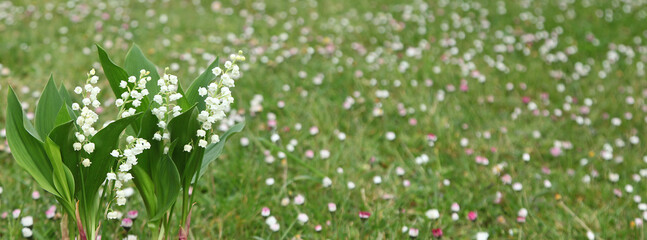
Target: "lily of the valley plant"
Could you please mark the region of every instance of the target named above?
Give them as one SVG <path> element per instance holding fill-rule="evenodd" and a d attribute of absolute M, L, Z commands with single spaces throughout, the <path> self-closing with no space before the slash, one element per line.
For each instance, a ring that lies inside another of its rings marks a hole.
<path fill-rule="evenodd" d="M 99 79 L 94 69 L 89 72 L 83 85 L 74 88 L 73 95 L 62 85 L 58 88 L 51 77 L 42 93 L 37 105 L 34 124 L 28 120 L 13 90 L 9 88 L 7 114 L 7 138 L 15 160 L 31 175 L 42 188 L 54 195 L 65 211 L 66 216 L 73 219 L 78 231 L 78 239 L 96 239 L 100 235 L 101 221 L 121 218 L 120 206 L 125 205 L 127 197 L 122 188 L 127 184 L 134 183 L 143 200 L 154 239 L 166 239 L 176 235 L 180 240 L 188 237 L 193 195 L 189 191 L 205 171 L 206 167 L 220 155 L 228 136 L 243 129 L 244 123 L 236 124 L 220 135 L 214 126 L 225 118 L 234 100 L 230 91 L 241 74 L 236 63 L 245 60 L 241 52 L 231 55 L 221 68 L 217 59 L 183 91 L 177 77 L 166 70 L 160 75 L 155 65 L 148 60 L 136 45 L 127 54 L 123 68 L 116 65 L 102 48 L 98 47 L 100 61 L 106 77 L 116 98 L 114 105 L 119 109 L 117 118 L 97 127 L 99 116 L 96 111 L 101 105 L 100 97 L 101 88 L 96 86 Z M 179 220 L 174 222 L 174 213 L 178 213 Z"/>

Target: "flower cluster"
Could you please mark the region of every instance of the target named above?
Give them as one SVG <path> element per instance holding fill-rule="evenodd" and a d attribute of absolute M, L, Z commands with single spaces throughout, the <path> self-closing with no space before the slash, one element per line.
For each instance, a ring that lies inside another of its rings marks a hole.
<path fill-rule="evenodd" d="M 74 143 L 73 147 L 75 151 L 79 151 L 82 149 L 88 154 L 93 153 L 96 145 L 88 140 L 98 132 L 93 126 L 98 120 L 98 115 L 95 111 L 99 108 L 101 104 L 97 97 L 101 90 L 100 88 L 93 85 L 96 84 L 99 78 L 95 75 L 95 71 L 93 68 L 87 75 L 86 83 L 83 87 L 77 86 L 74 90 L 75 93 L 81 95 L 83 98 L 81 102 L 83 106 L 82 108 L 78 103 L 72 103 L 72 109 L 76 111 L 81 110 L 76 120 L 76 123 L 79 127 L 81 131 L 74 134 L 78 142 Z M 89 167 L 91 164 L 91 160 L 85 157 L 80 163 L 85 167 Z"/>
<path fill-rule="evenodd" d="M 120 83 L 119 87 L 127 90 L 121 94 L 120 98 L 115 101 L 115 106 L 120 107 L 118 116 L 122 117 L 124 118 L 135 114 L 136 110 L 135 108 L 140 106 L 143 98 L 149 94 L 148 88 L 146 90 L 146 85 L 151 79 L 149 70 L 141 69 L 139 79 L 134 76 L 130 76 L 127 81 L 123 80 Z"/>
<path fill-rule="evenodd" d="M 242 54 L 242 50 L 237 54 L 232 54 L 229 61 L 226 61 L 224 65 L 224 71 L 219 67 L 212 68 L 212 73 L 220 79 L 211 83 L 206 88 L 202 87 L 198 89 L 198 94 L 202 97 L 206 97 L 205 99 L 206 109 L 200 112 L 198 116 L 198 121 L 202 124 L 201 129 L 197 130 L 196 135 L 201 138 L 198 143 L 198 146 L 205 148 L 209 142 L 206 139 L 212 131 L 213 124 L 226 118 L 226 112 L 230 110 L 230 105 L 235 101 L 231 94 L 230 88 L 235 87 L 235 81 L 233 80 L 240 78 L 240 73 L 238 65 L 236 63 L 240 61 L 245 61 L 245 57 Z M 220 141 L 219 135 L 215 134 L 211 134 L 210 139 L 212 143 L 216 143 Z"/>
<path fill-rule="evenodd" d="M 152 113 L 159 119 L 158 126 L 161 130 L 154 135 L 154 139 L 159 141 L 163 139 L 167 140 L 170 138 L 169 134 L 166 130 L 166 127 L 171 118 L 169 111 L 171 111 L 173 117 L 181 114 L 182 108 L 174 103 L 179 99 L 182 98 L 182 94 L 177 92 L 178 88 L 178 80 L 177 76 L 166 73 L 167 67 L 163 76 L 157 82 L 157 84 L 160 88 L 160 92 L 153 97 L 153 101 L 159 105 L 159 106 L 152 109 Z"/>
<path fill-rule="evenodd" d="M 123 152 L 118 149 L 112 151 L 111 156 L 118 158 L 118 169 L 117 173 L 111 172 L 107 174 L 106 180 L 110 181 L 114 181 L 114 188 L 116 201 L 117 205 L 122 206 L 126 204 L 126 191 L 122 190 L 123 184 L 128 182 L 134 178 L 129 172 L 133 166 L 137 164 L 137 155 L 141 154 L 144 150 L 149 149 L 151 146 L 149 142 L 142 138 L 136 138 L 132 136 L 126 137 L 127 145 Z M 110 216 L 116 215 L 114 213 L 109 215 Z"/>

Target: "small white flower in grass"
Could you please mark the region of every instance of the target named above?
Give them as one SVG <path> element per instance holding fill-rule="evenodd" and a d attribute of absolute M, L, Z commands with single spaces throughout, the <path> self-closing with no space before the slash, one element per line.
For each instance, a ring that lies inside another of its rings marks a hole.
<path fill-rule="evenodd" d="M 321 159 L 328 159 L 330 156 L 330 151 L 326 149 L 324 149 L 320 151 L 320 155 Z"/>
<path fill-rule="evenodd" d="M 405 174 L 405 170 L 401 167 L 397 167 L 396 170 L 396 175 L 401 176 L 403 176 Z"/>
<path fill-rule="evenodd" d="M 512 189 L 515 191 L 521 191 L 523 187 L 523 185 L 522 184 L 517 182 L 518 183 L 514 183 L 512 186 Z"/>
<path fill-rule="evenodd" d="M 476 235 L 476 240 L 487 240 L 489 237 L 489 233 L 485 232 L 478 232 Z"/>
<path fill-rule="evenodd" d="M 303 195 L 299 194 L 294 198 L 294 203 L 298 205 L 303 205 L 305 203 L 305 199 Z"/>
<path fill-rule="evenodd" d="M 545 188 L 550 188 L 552 187 L 552 183 L 548 180 L 544 180 L 544 181 L 543 183 Z"/>
<path fill-rule="evenodd" d="M 20 216 L 21 212 L 21 210 L 20 209 L 16 209 L 12 211 L 12 216 L 15 220 L 16 219 Z"/>
<path fill-rule="evenodd" d="M 381 184 L 382 182 L 382 178 L 380 176 L 376 176 L 373 178 L 373 182 L 376 184 Z"/>
<path fill-rule="evenodd" d="M 340 141 L 344 141 L 346 138 L 346 134 L 342 132 L 341 132 L 337 134 L 337 136 Z"/>
<path fill-rule="evenodd" d="M 83 159 L 82 164 L 84 167 L 89 167 L 91 165 L 91 161 L 90 160 L 86 158 L 87 159 Z"/>
<path fill-rule="evenodd" d="M 75 110 L 79 110 L 80 108 L 79 104 L 77 103 L 73 103 L 72 105 L 72 109 Z"/>
<path fill-rule="evenodd" d="M 337 209 L 337 207 L 335 203 L 328 203 L 328 209 L 330 213 L 331 211 L 331 213 L 336 211 Z"/>
<path fill-rule="evenodd" d="M 86 152 L 91 154 L 92 153 L 93 153 L 95 148 L 95 144 L 90 142 L 90 143 L 85 144 L 83 147 L 83 148 Z"/>
<path fill-rule="evenodd" d="M 266 182 L 265 180 L 266 185 L 270 186 L 274 184 L 275 182 L 274 178 L 268 178 L 267 180 L 266 178 Z"/>
<path fill-rule="evenodd" d="M 401 230 L 403 234 L 404 233 L 407 233 L 409 229 L 407 226 L 403 226 Z"/>
<path fill-rule="evenodd" d="M 438 210 L 436 209 L 431 209 L 426 212 L 425 213 L 426 217 L 430 219 L 438 219 L 440 216 L 440 214 Z"/>
<path fill-rule="evenodd" d="M 244 147 L 248 146 L 249 144 L 249 139 L 245 137 L 244 137 L 240 139 L 240 144 Z M 213 140 L 213 135 L 212 138 Z"/>
<path fill-rule="evenodd" d="M 282 205 L 280 206 L 286 206 L 290 203 L 290 199 L 287 197 L 286 197 L 282 199 L 280 204 Z"/>
<path fill-rule="evenodd" d="M 187 145 L 184 145 L 184 151 L 187 152 L 191 152 L 192 148 L 193 147 L 189 144 L 185 144 Z"/>
<path fill-rule="evenodd" d="M 451 211 L 456 212 L 460 211 L 460 205 L 457 203 L 453 203 L 451 206 Z"/>
<path fill-rule="evenodd" d="M 518 215 L 519 217 L 523 217 L 523 218 L 527 217 L 528 213 L 527 209 L 523 208 L 518 211 Z"/>
<path fill-rule="evenodd" d="M 275 224 L 269 225 L 271 231 L 276 232 L 280 230 L 280 225 L 276 223 Z"/>
<path fill-rule="evenodd" d="M 23 227 L 31 227 L 33 224 L 33 217 L 31 216 L 26 216 L 21 219 L 21 223 Z"/>
<path fill-rule="evenodd" d="M 77 94 L 81 94 L 83 90 L 81 87 L 77 86 L 74 90 L 75 93 Z"/>
<path fill-rule="evenodd" d="M 32 199 L 36 200 L 40 199 L 41 195 L 40 196 L 40 192 L 36 191 L 33 191 L 32 194 Z"/>
<path fill-rule="evenodd" d="M 1 186 L 0 188 L 0 194 L 4 193 L 3 192 L 3 188 Z"/>
<path fill-rule="evenodd" d="M 277 219 L 273 216 L 269 216 L 265 221 L 266 224 L 268 225 L 272 225 L 277 223 Z"/>
<path fill-rule="evenodd" d="M 21 232 L 24 238 L 31 239 L 33 235 L 33 233 L 31 229 L 26 227 L 24 228 L 22 228 Z"/>
<path fill-rule="evenodd" d="M 271 213 L 269 208 L 265 207 L 263 207 L 261 213 L 262 216 L 264 217 L 268 217 L 270 214 Z"/>
<path fill-rule="evenodd" d="M 409 231 L 409 236 L 412 238 L 417 238 L 419 234 L 419 230 L 415 228 L 410 228 Z"/>
<path fill-rule="evenodd" d="M 452 213 L 451 217 L 453 221 L 455 221 L 459 220 L 459 215 L 456 213 Z"/>
<path fill-rule="evenodd" d="M 309 218 L 306 214 L 302 213 L 300 213 L 297 218 L 300 223 L 303 224 L 307 223 L 309 219 Z"/>
<path fill-rule="evenodd" d="M 595 238 L 595 234 L 593 232 L 589 231 L 588 231 L 586 235 L 589 240 L 594 240 Z"/>
<path fill-rule="evenodd" d="M 385 136 L 387 140 L 391 141 L 395 139 L 396 138 L 396 134 L 393 132 L 387 132 Z"/>
<path fill-rule="evenodd" d="M 272 133 L 270 140 L 275 143 L 276 142 L 280 139 L 280 136 L 278 134 L 274 133 L 273 135 Z"/>
<path fill-rule="evenodd" d="M 327 187 L 326 188 L 331 186 L 332 184 L 332 180 L 330 178 L 326 177 L 324 177 L 322 183 L 323 187 Z"/>
<path fill-rule="evenodd" d="M 347 184 L 347 188 L 352 190 L 353 189 L 355 188 L 355 184 L 354 183 L 349 181 Z"/>

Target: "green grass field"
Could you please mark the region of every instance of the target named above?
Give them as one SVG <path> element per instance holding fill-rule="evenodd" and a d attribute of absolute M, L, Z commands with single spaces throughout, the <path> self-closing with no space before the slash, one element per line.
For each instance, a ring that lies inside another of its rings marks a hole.
<path fill-rule="evenodd" d="M 97 68 L 104 102 L 114 98 L 101 69 L 95 44 L 102 45 L 119 65 L 132 43 L 140 46 L 151 61 L 179 77 L 184 86 L 206 68 L 212 60 L 242 50 L 248 61 L 241 65 L 242 76 L 233 90 L 234 106 L 246 122 L 246 129 L 231 139 L 224 153 L 194 190 L 197 201 L 192 217 L 191 234 L 193 239 L 407 239 L 412 229 L 419 229 L 419 239 L 432 239 L 432 229 L 442 229 L 444 239 L 475 239 L 478 232 L 487 232 L 490 239 L 593 239 L 642 239 L 646 239 L 642 218 L 647 219 L 647 146 L 647 117 L 645 64 L 647 60 L 647 2 L 640 0 L 453 1 L 389 0 L 320 1 L 225 0 L 55 1 L 0 1 L 0 103 L 5 109 L 8 87 L 15 89 L 29 117 L 50 74 L 70 89 L 83 83 L 90 68 Z M 21 218 L 32 215 L 34 239 L 59 239 L 59 217 L 47 218 L 44 212 L 57 201 L 40 187 L 14 161 L 6 143 L 0 146 L 0 239 L 21 239 Z M 117 221 L 104 220 L 101 230 L 104 239 L 121 239 L 127 235 Z M 147 239 L 151 238 L 143 216 L 129 233 Z M 281 228 L 272 232 L 261 213 L 262 207 L 268 207 Z M 145 211 L 137 193 L 123 210 Z M 105 105 L 102 120 L 111 119 L 118 109 L 113 105 Z M 302 212 L 309 217 L 303 225 L 296 218 Z M 359 219 L 359 211 L 370 212 L 368 220 Z M 336 203 L 337 211 L 330 214 L 327 204 Z M 332 186 L 324 187 L 323 177 L 331 178 Z M 305 198 L 305 204 L 295 204 L 295 198 Z M 478 215 L 473 221 L 467 218 L 471 211 Z M 39 199 L 31 198 L 34 191 L 41 193 Z M 438 218 L 427 212 L 437 208 Z M 20 216 L 11 216 L 15 209 L 21 210 Z M 2 113 L 0 128 L 5 127 Z M 461 207 L 452 210 L 453 202 Z"/>

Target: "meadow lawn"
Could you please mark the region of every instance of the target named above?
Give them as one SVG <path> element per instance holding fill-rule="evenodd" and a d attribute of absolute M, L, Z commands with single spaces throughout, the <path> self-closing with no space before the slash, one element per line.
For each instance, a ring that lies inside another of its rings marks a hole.
<path fill-rule="evenodd" d="M 105 117 L 117 114 L 114 98 L 100 64 L 95 43 L 105 48 L 116 63 L 121 64 L 129 48 L 136 43 L 153 63 L 178 77 L 185 87 L 219 55 L 222 60 L 241 49 L 248 60 L 240 64 L 242 75 L 231 92 L 236 101 L 223 128 L 245 119 L 246 128 L 231 138 L 223 153 L 193 190 L 197 202 L 192 214 L 191 233 L 193 239 L 405 239 L 415 234 L 420 240 L 442 236 L 448 239 L 502 239 L 645 239 L 643 219 L 647 219 L 647 150 L 647 80 L 644 73 L 647 60 L 647 0 L 556 0 L 536 1 L 416 0 L 282 1 L 208 0 L 70 1 L 25 0 L 0 2 L 0 128 L 4 128 L 7 91 L 11 87 L 17 92 L 29 119 L 33 117 L 36 101 L 51 73 L 55 81 L 71 89 L 82 84 L 89 70 L 97 69 Z M 57 202 L 16 164 L 6 143 L 0 146 L 0 239 L 20 239 L 23 217 L 32 216 L 34 239 L 59 239 L 60 207 L 51 219 L 45 212 Z M 120 239 L 127 236 L 119 221 L 104 219 L 101 230 L 104 239 Z M 149 239 L 146 222 L 140 217 L 129 234 Z M 146 214 L 136 191 L 122 211 L 137 210 Z M 360 212 L 371 214 L 367 219 L 360 218 Z"/>

